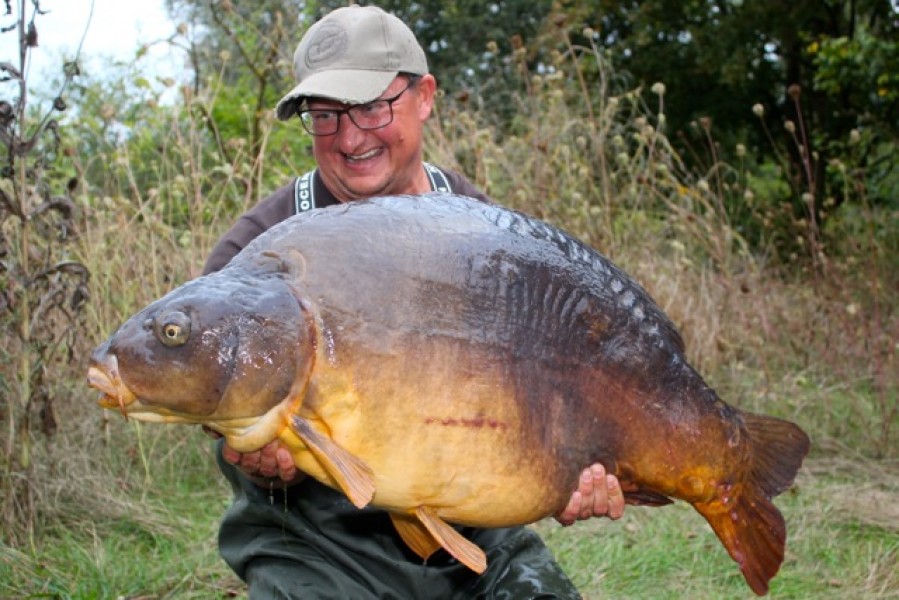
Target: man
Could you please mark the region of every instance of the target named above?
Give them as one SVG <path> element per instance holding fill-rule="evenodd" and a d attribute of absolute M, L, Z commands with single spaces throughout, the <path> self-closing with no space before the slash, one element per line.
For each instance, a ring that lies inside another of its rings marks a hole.
<path fill-rule="evenodd" d="M 255 453 L 240 454 L 220 442 L 219 463 L 236 496 L 221 525 L 219 543 L 224 560 L 248 583 L 251 598 L 491 598 L 580 597 L 536 534 L 525 527 L 484 530 L 464 527 L 461 531 L 487 552 L 488 568 L 480 577 L 439 549 L 425 564 L 399 539 L 386 513 L 373 509 L 357 509 L 341 494 L 298 472 L 288 451 L 276 442 Z M 299 84 L 278 103 L 277 116 L 283 121 L 297 114 L 312 137 L 317 169 L 275 192 L 242 216 L 217 244 L 206 263 L 205 273 L 220 269 L 253 238 L 280 221 L 305 210 L 382 195 L 415 194 L 441 190 L 489 200 L 461 175 L 422 162 L 422 129 L 431 112 L 437 81 L 429 72 L 424 52 L 407 26 L 379 8 L 354 6 L 335 10 L 310 28 L 301 41 L 293 60 Z M 568 507 L 556 517 L 563 525 L 592 516 L 620 517 L 625 503 L 618 481 L 596 464 L 585 470 Z"/>

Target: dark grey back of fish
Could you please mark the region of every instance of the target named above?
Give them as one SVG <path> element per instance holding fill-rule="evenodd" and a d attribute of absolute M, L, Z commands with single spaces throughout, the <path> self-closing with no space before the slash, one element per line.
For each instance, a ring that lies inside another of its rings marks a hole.
<path fill-rule="evenodd" d="M 283 253 L 288 247 L 297 249 L 306 257 L 310 292 L 329 296 L 331 306 L 339 295 L 341 307 L 363 319 L 376 316 L 387 327 L 418 321 L 435 335 L 464 336 L 474 342 L 499 342 L 523 352 L 541 352 L 544 344 L 566 351 L 576 351 L 586 332 L 589 344 L 600 351 L 597 360 L 632 360 L 657 346 L 679 353 L 684 346 L 674 326 L 639 285 L 603 256 L 559 229 L 518 212 L 459 196 L 434 194 L 424 196 L 379 198 L 304 213 L 285 221 L 256 239 L 231 263 L 239 265 L 265 250 Z"/>

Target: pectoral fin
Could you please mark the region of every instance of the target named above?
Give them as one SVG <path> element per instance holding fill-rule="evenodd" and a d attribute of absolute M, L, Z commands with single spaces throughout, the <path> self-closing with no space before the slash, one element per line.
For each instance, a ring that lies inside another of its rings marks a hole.
<path fill-rule="evenodd" d="M 411 515 L 396 513 L 389 513 L 392 521 L 398 533 L 405 543 L 410 548 L 420 557 L 425 560 L 427 559 L 441 546 L 419 520 Z"/>
<path fill-rule="evenodd" d="M 363 461 L 343 448 L 331 439 L 315 430 L 306 419 L 292 414 L 291 419 L 292 430 L 298 436 L 327 472 L 337 483 L 343 492 L 355 506 L 362 508 L 370 502 L 375 492 L 375 488 L 372 471 Z"/>
<path fill-rule="evenodd" d="M 433 509 L 428 507 L 419 507 L 413 511 L 415 515 L 437 542 L 448 552 L 460 562 L 472 570 L 480 574 L 486 570 L 487 562 L 485 553 L 475 544 L 467 539 L 439 517 Z"/>

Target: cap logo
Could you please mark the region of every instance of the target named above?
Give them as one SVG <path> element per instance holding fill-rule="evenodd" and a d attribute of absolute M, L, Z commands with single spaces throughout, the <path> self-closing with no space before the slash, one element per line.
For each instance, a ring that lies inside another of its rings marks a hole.
<path fill-rule="evenodd" d="M 341 25 L 334 23 L 321 23 L 310 42 L 306 52 L 305 59 L 306 65 L 312 70 L 319 69 L 340 58 L 345 52 L 348 46 L 348 37 L 346 31 Z"/>

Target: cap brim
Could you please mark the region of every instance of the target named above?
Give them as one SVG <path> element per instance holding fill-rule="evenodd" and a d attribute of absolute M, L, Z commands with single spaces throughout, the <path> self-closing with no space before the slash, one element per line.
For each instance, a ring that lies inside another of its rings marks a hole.
<path fill-rule="evenodd" d="M 324 98 L 347 104 L 362 104 L 377 99 L 388 87 L 398 74 L 398 71 L 387 71 L 355 70 L 345 69 L 324 71 L 310 75 L 280 100 L 276 107 L 276 117 L 281 120 L 287 120 L 296 113 L 304 99 L 310 97 Z"/>

